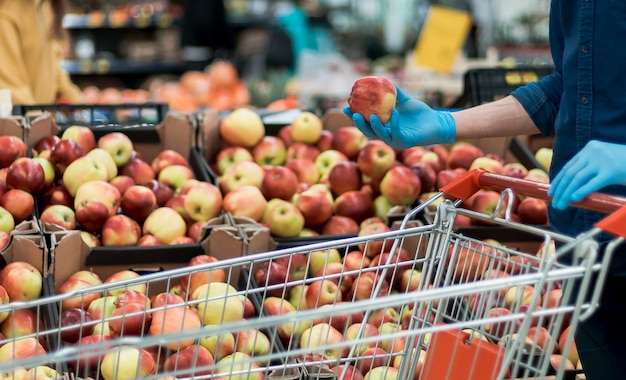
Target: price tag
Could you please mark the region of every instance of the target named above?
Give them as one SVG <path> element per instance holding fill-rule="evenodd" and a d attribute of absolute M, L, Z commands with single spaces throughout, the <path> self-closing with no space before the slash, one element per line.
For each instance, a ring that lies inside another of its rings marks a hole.
<path fill-rule="evenodd" d="M 110 69 L 111 64 L 108 60 L 104 59 L 98 59 L 95 63 L 95 71 L 99 74 L 103 74 L 107 73 Z"/>
<path fill-rule="evenodd" d="M 446 74 L 450 72 L 455 60 L 459 53 L 466 39 L 471 26 L 471 17 L 468 12 L 440 6 L 431 6 L 430 10 L 417 42 L 415 50 L 416 64 L 420 66 L 429 67 L 439 72 Z"/>

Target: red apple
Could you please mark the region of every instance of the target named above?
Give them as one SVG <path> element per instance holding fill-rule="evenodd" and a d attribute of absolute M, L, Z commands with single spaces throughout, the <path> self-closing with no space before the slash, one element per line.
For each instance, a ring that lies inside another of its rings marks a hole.
<path fill-rule="evenodd" d="M 366 242 L 359 244 L 359 248 L 365 255 L 371 259 L 384 252 L 388 252 L 393 246 L 393 239 L 388 238 L 386 239 L 378 239 L 372 238 Z M 376 222 L 365 225 L 361 228 L 358 235 L 361 236 L 368 236 L 390 231 L 390 227 L 384 222 Z"/>
<path fill-rule="evenodd" d="M 63 299 L 61 303 L 63 309 L 79 308 L 87 310 L 90 305 L 93 301 L 101 296 L 101 292 L 85 292 L 82 290 L 92 287 L 93 285 L 86 281 L 74 278 L 65 280 L 59 287 L 57 290 L 57 294 L 64 294 L 76 291 L 81 292 L 81 294 L 71 297 Z"/>
<path fill-rule="evenodd" d="M 497 159 L 492 157 L 484 156 L 483 157 L 479 157 L 474 160 L 468 169 L 468 170 L 479 169 L 483 169 L 488 171 L 492 173 L 502 175 L 504 171 L 503 168 L 503 163 Z"/>
<path fill-rule="evenodd" d="M 131 157 L 124 165 L 120 167 L 119 171 L 119 175 L 128 176 L 132 178 L 135 184 L 140 185 L 145 185 L 156 178 L 155 172 L 149 163 L 137 157 Z M 183 165 L 179 166 L 187 167 Z"/>
<path fill-rule="evenodd" d="M 222 268 L 216 268 L 198 271 L 193 268 L 194 266 L 205 265 L 216 262 L 219 260 L 213 256 L 205 255 L 198 255 L 191 258 L 187 265 L 190 267 L 190 272 L 188 276 L 182 276 L 180 282 L 182 289 L 188 294 L 193 294 L 196 289 L 201 285 L 211 282 L 222 282 L 226 281 L 226 271 Z"/>
<path fill-rule="evenodd" d="M 0 333 L 7 339 L 13 339 L 30 335 L 41 331 L 42 326 L 40 323 L 38 315 L 31 309 L 16 309 L 8 314 L 2 324 L 0 324 Z"/>
<path fill-rule="evenodd" d="M 286 162 L 285 167 L 290 169 L 295 173 L 299 183 L 304 183 L 308 185 L 312 185 L 318 182 L 320 176 L 318 169 L 313 160 L 306 158 L 295 158 L 297 159 L 290 160 Z"/>
<path fill-rule="evenodd" d="M 505 163 L 503 167 L 503 172 L 502 174 L 509 177 L 518 178 L 524 178 L 528 173 L 528 169 L 522 164 L 518 162 L 514 162 L 510 163 Z"/>
<path fill-rule="evenodd" d="M 122 213 L 138 222 L 142 222 L 158 205 L 156 196 L 152 190 L 145 186 L 137 185 L 131 185 L 122 195 L 120 205 Z"/>
<path fill-rule="evenodd" d="M 38 155 L 44 151 L 49 150 L 61 140 L 60 136 L 54 135 L 49 135 L 44 137 L 43 137 L 37 141 L 33 147 L 34 152 L 37 156 Z"/>
<path fill-rule="evenodd" d="M 286 200 L 290 200 L 297 191 L 299 181 L 297 175 L 290 169 L 284 166 L 271 166 L 265 168 L 265 173 L 261 185 L 261 192 L 267 200 L 275 198 L 278 198 Z"/>
<path fill-rule="evenodd" d="M 103 246 L 132 246 L 137 245 L 138 240 L 142 235 L 141 227 L 137 221 L 128 216 L 122 214 L 118 214 L 108 218 L 103 225 L 101 231 L 102 236 L 101 241 Z"/>
<path fill-rule="evenodd" d="M 102 354 L 103 350 L 104 342 L 110 341 L 112 339 L 109 335 L 94 334 L 92 335 L 83 336 L 76 344 L 80 346 L 84 346 L 85 351 L 94 353 L 92 355 L 78 359 L 76 363 L 77 368 L 81 371 L 85 371 L 94 370 L 102 359 L 104 355 Z"/>
<path fill-rule="evenodd" d="M 251 152 L 255 162 L 262 166 L 267 166 L 265 165 L 274 166 L 283 165 L 286 161 L 287 148 L 283 140 L 276 136 L 265 135 L 261 140 L 261 141 L 252 148 Z"/>
<path fill-rule="evenodd" d="M 45 174 L 42 165 L 31 158 L 25 157 L 20 157 L 10 164 L 8 168 L 5 181 L 8 187 L 10 188 L 23 190 L 32 194 L 36 195 L 43 189 L 45 182 Z"/>
<path fill-rule="evenodd" d="M 82 149 L 86 153 L 90 151 L 96 147 L 96 140 L 95 136 L 93 132 L 89 127 L 77 125 L 73 125 L 68 127 L 62 132 L 61 139 L 71 139 L 75 141 Z"/>
<path fill-rule="evenodd" d="M 302 142 L 295 142 L 287 147 L 286 156 L 286 162 L 298 159 L 308 159 L 314 162 L 321 152 L 316 146 L 307 144 Z"/>
<path fill-rule="evenodd" d="M 0 347 L 0 362 L 4 363 L 22 360 L 27 358 L 42 357 L 47 354 L 46 350 L 37 338 L 31 337 L 11 341 L 9 341 Z"/>
<path fill-rule="evenodd" d="M 294 142 L 292 136 L 292 127 L 291 125 L 287 125 L 280 128 L 277 134 L 279 138 L 281 138 L 285 143 L 287 147 L 291 146 Z"/>
<path fill-rule="evenodd" d="M 26 157 L 26 146 L 24 142 L 19 137 L 6 135 L 7 136 L 0 136 L 0 168 L 6 168 L 17 159 L 22 157 Z"/>
<path fill-rule="evenodd" d="M 156 373 L 157 369 L 157 365 L 153 356 L 145 349 L 122 345 L 115 347 L 106 353 L 102 359 L 100 365 L 100 371 L 103 378 L 108 379 L 122 378 L 133 379 L 147 377 Z"/>
<path fill-rule="evenodd" d="M 300 193 L 296 194 L 293 203 L 301 213 L 304 218 L 305 226 L 311 227 L 320 226 L 327 222 L 333 214 L 333 203 L 328 195 L 327 191 L 314 188 L 310 188 Z"/>
<path fill-rule="evenodd" d="M 174 196 L 174 191 L 168 186 L 156 180 L 154 180 L 145 185 L 145 186 L 152 190 L 156 198 L 157 206 L 162 207 Z"/>
<path fill-rule="evenodd" d="M 421 183 L 418 176 L 410 168 L 403 166 L 395 166 L 388 170 L 382 179 L 380 186 L 381 194 L 393 205 L 411 205 L 416 201 L 421 191 Z"/>
<path fill-rule="evenodd" d="M 548 205 L 545 200 L 533 197 L 526 197 L 521 200 L 517 207 L 517 213 L 522 223 L 530 224 L 543 225 L 547 224 L 547 209 Z"/>
<path fill-rule="evenodd" d="M 390 285 L 384 278 L 382 278 L 375 272 L 363 272 L 354 279 L 351 290 L 354 300 L 361 300 L 373 298 L 389 294 Z M 376 288 L 382 281 L 382 285 L 378 293 L 375 293 Z"/>
<path fill-rule="evenodd" d="M 384 125 L 390 121 L 391 114 L 395 107 L 397 91 L 393 83 L 387 78 L 380 76 L 366 76 L 356 80 L 353 85 L 348 100 L 348 104 L 352 112 L 361 114 L 368 123 L 371 115 L 376 115 Z"/>
<path fill-rule="evenodd" d="M 24 190 L 18 189 L 9 189 L 0 199 L 0 206 L 7 210 L 13 217 L 16 224 L 31 218 L 33 212 L 35 207 L 35 200 L 32 194 Z"/>
<path fill-rule="evenodd" d="M 68 165 L 78 158 L 83 156 L 85 153 L 80 145 L 76 141 L 69 139 L 59 141 L 59 142 L 51 148 L 50 156 L 49 160 L 53 165 L 57 174 L 63 174 Z"/>
<path fill-rule="evenodd" d="M 362 174 L 356 162 L 354 161 L 345 161 L 337 164 L 331 169 L 328 175 L 328 183 L 332 193 L 336 197 L 348 191 L 361 189 L 363 185 Z"/>
<path fill-rule="evenodd" d="M 471 143 L 465 142 L 457 142 L 450 148 L 447 162 L 446 163 L 447 168 L 452 169 L 459 167 L 469 169 L 472 163 L 476 158 L 484 156 L 484 152 L 479 148 Z"/>
<path fill-rule="evenodd" d="M 286 285 L 289 274 L 287 267 L 274 261 L 270 262 L 264 262 L 260 267 L 255 270 L 254 275 L 255 280 L 258 286 L 263 287 L 267 287 L 266 291 L 268 296 L 280 297 L 284 297 L 283 292 L 288 292 L 289 291 L 284 284 Z"/>
<path fill-rule="evenodd" d="M 418 177 L 420 181 L 421 187 L 421 192 L 429 192 L 435 190 L 435 186 L 437 175 L 432 165 L 422 162 L 417 162 L 408 166 Z"/>
<path fill-rule="evenodd" d="M 156 157 L 151 161 L 150 165 L 155 175 L 157 175 L 164 168 L 168 166 L 175 165 L 185 165 L 189 166 L 187 159 L 181 154 L 174 150 L 170 149 L 165 149 L 158 153 Z"/>
<path fill-rule="evenodd" d="M 60 318 L 60 325 L 61 329 L 60 336 L 64 342 L 73 343 L 77 342 L 81 338 L 92 334 L 94 326 L 92 323 L 93 319 L 91 315 L 86 310 L 78 308 L 68 309 L 62 311 Z"/>
<path fill-rule="evenodd" d="M 109 326 L 112 336 L 117 337 L 132 335 L 142 335 L 148 331 L 152 317 L 152 315 L 146 312 L 146 305 L 143 303 L 127 303 L 122 306 L 118 306 L 113 313 L 109 322 Z"/>
<path fill-rule="evenodd" d="M 357 157 L 357 164 L 362 173 L 373 179 L 382 179 L 385 173 L 395 164 L 396 158 L 396 154 L 394 149 L 380 140 L 369 140 Z"/>
<path fill-rule="evenodd" d="M 163 365 L 163 371 L 172 373 L 176 372 L 178 376 L 189 377 L 193 378 L 195 376 L 199 377 L 211 375 L 212 371 L 211 367 L 214 363 L 214 358 L 208 349 L 203 346 L 198 344 L 194 344 L 176 351 L 167 357 Z"/>
<path fill-rule="evenodd" d="M 371 196 L 360 190 L 354 190 L 352 191 L 348 191 L 342 194 L 335 199 L 335 214 L 352 218 L 356 223 L 360 223 L 367 218 L 373 215 L 373 201 Z"/>
<path fill-rule="evenodd" d="M 322 235 L 354 235 L 358 234 L 360 228 L 358 223 L 353 219 L 349 217 L 340 215 L 332 215 L 324 224 L 322 228 Z"/>
<path fill-rule="evenodd" d="M 347 156 L 351 160 L 356 160 L 359 153 L 367 143 L 368 139 L 359 129 L 354 126 L 344 126 L 335 131 L 332 142 L 332 148 L 341 152 Z"/>

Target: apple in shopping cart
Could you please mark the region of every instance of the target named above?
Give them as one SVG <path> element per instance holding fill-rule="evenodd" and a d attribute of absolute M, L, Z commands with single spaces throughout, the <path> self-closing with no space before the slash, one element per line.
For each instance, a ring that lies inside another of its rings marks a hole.
<path fill-rule="evenodd" d="M 485 316 L 489 321 L 485 325 L 485 331 L 492 336 L 499 338 L 516 332 L 520 324 L 521 320 L 506 320 L 513 313 L 509 308 L 497 306 L 488 309 Z"/>
<path fill-rule="evenodd" d="M 337 360 L 346 356 L 348 352 L 348 348 L 344 346 L 340 345 L 344 340 L 344 334 L 327 323 L 320 323 L 310 327 L 303 332 L 300 341 L 300 348 L 310 353 L 317 353 L 323 355 L 324 359 L 331 360 Z M 330 345 L 337 346 L 331 348 Z"/>
<path fill-rule="evenodd" d="M 314 309 L 323 305 L 336 303 L 342 301 L 342 293 L 337 283 L 334 281 L 327 279 L 319 279 L 309 284 L 305 297 L 308 310 L 309 309 Z"/>
<path fill-rule="evenodd" d="M 168 356 L 163 364 L 163 372 L 173 373 L 176 372 L 177 376 L 190 377 L 198 377 L 211 375 L 212 371 L 211 367 L 214 363 L 214 358 L 208 349 L 201 345 L 197 344 L 193 344 L 174 352 Z"/>
<path fill-rule="evenodd" d="M 342 258 L 340 253 L 337 248 L 330 248 L 326 250 L 315 250 L 309 253 L 309 275 L 314 276 L 321 271 L 324 267 L 330 263 L 342 263 Z"/>
<path fill-rule="evenodd" d="M 558 337 L 558 346 L 561 353 L 564 356 L 575 366 L 577 365 L 580 359 L 579 356 L 576 343 L 572 336 L 574 332 L 570 325 L 567 325 L 560 333 Z M 569 346 L 569 350 L 566 351 L 566 345 L 571 339 L 571 343 Z"/>
<path fill-rule="evenodd" d="M 388 78 L 381 76 L 366 76 L 356 80 L 353 85 L 348 100 L 348 104 L 352 112 L 361 114 L 368 123 L 371 115 L 376 115 L 380 120 L 384 124 L 388 123 L 391 117 L 391 114 L 396 105 L 396 101 L 397 91 L 395 86 Z"/>
<path fill-rule="evenodd" d="M 234 335 L 228 331 L 223 333 L 203 336 L 199 339 L 199 344 L 207 348 L 212 355 L 215 361 L 218 361 L 225 357 L 234 353 L 236 344 Z"/>
<path fill-rule="evenodd" d="M 96 299 L 92 301 L 86 311 L 91 315 L 94 320 L 101 320 L 111 317 L 117 306 L 116 304 L 117 296 L 112 296 L 106 295 Z"/>
<path fill-rule="evenodd" d="M 145 377 L 155 374 L 157 369 L 157 365 L 155 360 L 149 352 L 143 349 L 129 346 L 118 346 L 106 353 L 102 359 L 100 366 L 101 373 L 104 379 L 133 379 Z"/>
<path fill-rule="evenodd" d="M 202 266 L 208 266 L 219 261 L 216 257 L 208 255 L 196 255 L 190 259 L 187 265 L 190 269 L 190 273 L 181 277 L 180 280 L 180 284 L 183 290 L 188 294 L 193 294 L 196 289 L 201 285 L 216 281 L 217 282 L 224 282 L 226 279 L 226 272 L 224 268 L 214 267 L 210 269 L 202 270 L 198 270 L 193 267 Z"/>
<path fill-rule="evenodd" d="M 6 318 L 0 326 L 0 333 L 6 338 L 10 339 L 34 334 L 41 330 L 43 326 L 34 311 L 30 309 L 16 309 L 10 312 Z"/>
<path fill-rule="evenodd" d="M 197 302 L 198 313 L 204 325 L 214 325 L 223 323 L 239 321 L 243 318 L 245 307 L 245 297 L 238 293 L 237 289 L 228 283 L 213 281 L 211 283 L 200 285 L 191 296 L 192 300 Z"/>
<path fill-rule="evenodd" d="M 23 379 L 42 380 L 58 379 L 62 378 L 62 374 L 58 372 L 53 368 L 48 365 L 38 365 L 29 369 L 28 369 Z"/>
<path fill-rule="evenodd" d="M 236 351 L 249 355 L 258 363 L 264 365 L 267 363 L 255 357 L 269 355 L 271 348 L 271 343 L 267 335 L 262 331 L 256 328 L 248 328 L 235 333 Z"/>
<path fill-rule="evenodd" d="M 152 315 L 148 313 L 146 305 L 142 303 L 129 303 L 122 306 L 117 306 L 109 322 L 109 329 L 112 337 L 120 337 L 132 335 L 137 336 L 143 336 L 145 332 L 147 332 L 150 326 Z"/>
<path fill-rule="evenodd" d="M 375 297 L 384 296 L 389 294 L 390 286 L 386 279 L 382 278 L 378 273 L 370 271 L 368 272 L 363 272 L 355 277 L 351 289 L 352 298 L 355 300 L 363 300 Z M 380 286 L 379 293 L 375 293 L 378 286 Z"/>
<path fill-rule="evenodd" d="M 138 279 L 140 276 L 140 274 L 134 271 L 130 270 L 121 270 L 112 274 L 104 280 L 104 283 L 110 285 L 107 290 L 105 294 L 116 296 L 126 290 L 134 290 L 144 294 L 146 294 L 147 290 L 147 286 L 145 282 L 137 282 L 130 285 L 123 286 L 117 287 L 113 286 L 115 282 L 127 280 Z"/>
<path fill-rule="evenodd" d="M 345 313 L 341 314 L 330 312 L 334 306 L 334 304 L 322 305 L 319 309 L 329 311 L 327 316 L 320 317 L 313 320 L 312 324 L 328 323 L 336 329 L 341 332 L 345 332 L 348 327 L 353 324 L 363 322 L 365 314 L 363 310 L 355 310 L 350 313 Z M 337 305 L 346 305 L 351 301 L 342 301 L 335 304 Z"/>
<path fill-rule="evenodd" d="M 393 323 L 398 324 L 401 322 L 402 316 L 399 311 L 391 307 L 386 307 L 388 308 L 379 309 L 372 312 L 368 317 L 367 322 L 379 328 L 385 323 Z"/>
<path fill-rule="evenodd" d="M 268 296 L 282 297 L 284 296 L 283 292 L 287 292 L 290 290 L 286 285 L 288 278 L 288 269 L 283 265 L 275 261 L 263 262 L 254 272 L 254 278 L 257 286 L 265 288 L 265 287 L 269 287 L 266 291 Z M 271 288 L 275 286 L 275 290 Z"/>
<path fill-rule="evenodd" d="M 81 350 L 91 353 L 93 354 L 77 359 L 75 364 L 77 369 L 78 369 L 82 372 L 87 372 L 96 369 L 104 355 L 111 347 L 109 347 L 103 343 L 111 340 L 112 339 L 109 335 L 95 334 L 84 336 L 77 342 L 77 346 L 81 346 Z"/>
<path fill-rule="evenodd" d="M 354 380 L 363 380 L 363 376 L 360 371 L 356 369 L 353 365 L 349 364 L 342 364 L 331 369 L 334 371 L 338 378 Z M 344 374 L 344 377 L 340 377 Z"/>
<path fill-rule="evenodd" d="M 221 374 L 222 378 L 226 378 L 230 380 L 264 380 L 264 370 L 255 361 L 251 356 L 240 352 L 234 352 L 233 354 L 228 355 L 217 361 L 215 369 L 213 372 L 214 375 Z"/>
<path fill-rule="evenodd" d="M 94 326 L 93 319 L 89 312 L 83 309 L 77 308 L 63 310 L 60 317 L 60 329 L 61 327 L 60 337 L 64 342 L 73 343 L 77 342 L 81 338 L 92 334 Z"/>
<path fill-rule="evenodd" d="M 275 259 L 276 263 L 280 264 L 288 270 L 288 281 L 294 281 L 302 280 L 306 277 L 308 270 L 308 258 L 306 254 L 302 253 L 293 253 L 286 256 L 279 257 Z"/>
<path fill-rule="evenodd" d="M 369 347 L 362 352 L 356 357 L 355 366 L 362 373 L 366 373 L 374 368 L 392 364 L 390 355 L 385 350 L 380 347 Z"/>
<path fill-rule="evenodd" d="M 379 330 L 377 326 L 367 322 L 356 322 L 349 325 L 343 333 L 345 341 L 353 344 L 349 344 L 349 346 L 354 346 L 354 352 L 356 355 L 360 355 L 369 348 L 380 346 L 380 341 L 376 341 L 356 343 L 361 340 L 379 336 Z"/>
<path fill-rule="evenodd" d="M 8 341 L 0 347 L 0 363 L 8 363 L 17 360 L 46 355 L 47 352 L 43 345 L 39 342 L 37 338 L 31 337 L 27 337 L 22 339 Z"/>
<path fill-rule="evenodd" d="M 6 265 L 0 272 L 0 284 L 7 292 L 11 302 L 22 301 L 31 301 L 40 297 L 43 286 L 43 278 L 41 272 L 30 263 L 21 261 L 15 261 Z"/>
<path fill-rule="evenodd" d="M 417 269 L 413 268 L 408 268 L 401 270 L 398 281 L 397 279 L 397 284 L 396 288 L 401 292 L 413 292 L 419 290 L 419 287 L 421 275 L 421 271 Z"/>
<path fill-rule="evenodd" d="M 376 367 L 372 369 L 364 374 L 364 380 L 398 380 L 398 374 L 399 370 L 391 365 L 383 365 L 385 366 Z"/>
<path fill-rule="evenodd" d="M 139 291 L 132 289 L 128 289 L 119 293 L 116 297 L 115 303 L 117 308 L 124 307 L 129 304 L 136 303 L 143 304 L 148 310 L 151 306 L 151 301 L 149 297 L 145 294 Z"/>
<path fill-rule="evenodd" d="M 178 300 L 172 300 L 175 304 L 169 305 L 165 304 L 157 307 L 153 307 L 154 311 L 152 311 L 150 325 L 148 331 L 148 335 L 153 336 L 157 336 L 180 333 L 186 331 L 201 329 L 202 324 L 196 311 L 184 305 L 184 300 L 177 296 Z M 181 350 L 190 346 L 194 343 L 194 339 L 181 340 L 171 341 L 161 346 L 173 351 Z M 161 293 L 166 295 L 169 293 Z"/>

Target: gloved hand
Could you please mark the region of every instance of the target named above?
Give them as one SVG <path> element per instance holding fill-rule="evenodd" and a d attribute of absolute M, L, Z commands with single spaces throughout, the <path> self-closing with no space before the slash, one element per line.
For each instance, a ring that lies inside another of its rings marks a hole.
<path fill-rule="evenodd" d="M 570 203 L 580 201 L 590 194 L 610 185 L 626 185 L 626 166 L 622 161 L 626 156 L 626 145 L 603 142 L 594 140 L 587 143 L 585 147 L 572 158 L 552 181 L 548 194 L 553 197 L 552 206 L 557 209 L 565 209 Z"/>
<path fill-rule="evenodd" d="M 454 142 L 456 134 L 456 122 L 450 112 L 434 110 L 422 101 L 410 97 L 404 93 L 396 86 L 397 94 L 396 107 L 392 113 L 390 121 L 387 125 L 383 125 L 377 116 L 371 115 L 369 124 L 364 120 L 363 116 L 357 113 L 353 114 L 349 107 L 345 107 L 343 111 L 347 116 L 351 117 L 356 127 L 364 133 L 367 137 L 379 139 L 398 150 L 414 146 L 422 146 L 434 144 L 444 144 Z"/>

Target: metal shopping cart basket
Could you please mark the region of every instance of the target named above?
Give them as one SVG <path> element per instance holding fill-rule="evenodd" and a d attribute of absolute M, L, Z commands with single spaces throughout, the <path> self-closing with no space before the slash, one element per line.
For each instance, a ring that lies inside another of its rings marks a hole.
<path fill-rule="evenodd" d="M 595 310 L 612 251 L 625 238 L 623 199 L 594 194 L 579 206 L 596 208 L 611 214 L 590 231 L 573 238 L 551 231 L 510 221 L 507 200 L 522 194 L 547 197 L 547 185 L 473 171 L 406 215 L 399 229 L 199 264 L 95 286 L 26 303 L 1 304 L 0 311 L 12 315 L 25 308 L 49 316 L 48 321 L 26 337 L 2 339 L 0 349 L 0 373 L 47 365 L 72 377 L 102 379 L 155 378 L 272 379 L 506 379 L 563 378 L 580 373 L 562 357 L 576 358 L 573 334 L 565 333 Z M 461 214 L 482 222 L 511 227 L 540 238 L 541 247 L 529 252 L 497 243 L 495 239 L 476 239 L 457 232 L 454 219 Z M 492 216 L 461 208 L 463 200 L 482 187 L 502 190 L 502 199 Z M 17 342 L 28 338 L 60 343 L 44 352 L 21 354 Z M 64 312 L 73 308 L 91 309 L 94 317 L 64 324 Z M 433 223 L 413 223 L 416 214 L 439 201 Z M 603 231 L 616 235 L 601 256 L 595 237 Z M 103 302 L 97 314 L 93 299 L 107 295 L 114 298 L 111 304 Z"/>

